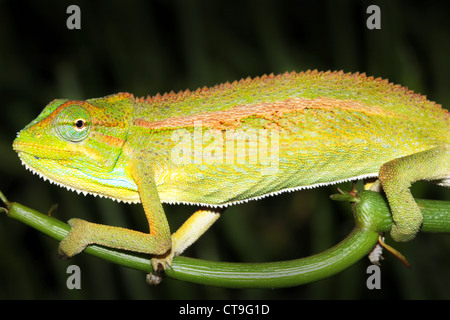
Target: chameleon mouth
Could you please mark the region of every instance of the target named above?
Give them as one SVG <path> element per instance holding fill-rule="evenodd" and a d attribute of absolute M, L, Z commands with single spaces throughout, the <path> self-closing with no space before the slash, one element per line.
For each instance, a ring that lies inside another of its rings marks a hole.
<path fill-rule="evenodd" d="M 130 196 L 124 199 L 120 199 L 116 197 L 112 196 L 107 193 L 96 192 L 92 190 L 88 190 L 78 189 L 77 183 L 73 184 L 68 184 L 69 180 L 61 179 L 61 175 L 58 172 L 57 168 L 58 164 L 56 161 L 49 159 L 42 159 L 37 156 L 30 154 L 26 152 L 18 151 L 18 155 L 20 159 L 23 166 L 29 171 L 43 179 L 43 180 L 64 188 L 70 191 L 74 191 L 78 194 L 88 195 L 89 194 L 101 198 L 109 198 L 118 202 L 133 203 L 138 203 L 139 199 L 135 197 Z M 67 175 L 73 178 L 76 177 L 82 179 L 81 172 L 75 172 L 75 171 Z M 48 168 L 52 168 L 44 171 L 39 170 L 39 167 Z M 41 162 L 42 161 L 46 163 L 44 166 Z"/>
<path fill-rule="evenodd" d="M 22 152 L 19 152 L 18 154 L 22 164 L 26 169 L 36 175 L 37 175 L 45 181 L 47 181 L 47 180 L 52 183 L 59 185 L 61 185 L 61 184 L 48 178 L 46 175 L 35 169 L 29 165 L 28 164 L 26 160 L 23 159 L 26 157 L 24 157 Z M 39 158 L 35 156 L 36 160 L 39 160 Z"/>
<path fill-rule="evenodd" d="M 29 171 L 43 179 L 45 181 L 49 181 L 49 182 L 65 188 L 72 191 L 78 191 L 79 194 L 81 192 L 61 181 L 57 181 L 60 179 L 56 172 L 58 170 L 40 170 L 39 167 L 48 168 L 41 162 L 45 162 L 47 164 L 53 160 L 28 152 L 31 145 L 36 150 L 36 146 L 29 144 L 17 143 L 14 140 L 13 146 L 14 150 L 18 153 L 18 156 L 21 161 L 22 165 Z M 47 166 L 51 168 L 55 168 L 55 166 Z"/>
<path fill-rule="evenodd" d="M 130 189 L 124 198 L 115 197 L 112 191 L 117 191 L 117 187 L 112 188 L 105 185 L 101 186 L 100 191 L 86 186 L 87 178 L 80 170 L 74 168 L 64 167 L 64 170 L 71 170 L 63 175 L 60 170 L 61 165 L 60 161 L 53 160 L 48 158 L 42 158 L 24 151 L 17 151 L 20 160 L 22 164 L 27 170 L 43 179 L 44 180 L 70 191 L 74 191 L 79 194 L 87 195 L 89 194 L 101 198 L 109 198 L 118 202 L 133 203 L 139 203 L 140 201 L 138 196 L 136 196 L 136 192 Z M 70 178 L 65 179 L 63 177 L 65 176 Z"/>
<path fill-rule="evenodd" d="M 38 145 L 31 143 L 25 143 L 20 141 L 19 142 L 17 138 L 13 143 L 13 150 L 17 152 L 19 155 L 23 154 L 27 154 L 39 159 L 42 158 L 49 158 L 47 153 L 57 153 L 60 157 L 64 154 L 74 154 L 74 152 L 69 150 L 65 150 L 48 145 Z"/>
<path fill-rule="evenodd" d="M 65 187 L 72 190 L 74 189 L 67 186 L 48 177 L 46 174 L 35 168 L 36 166 L 31 165 L 30 163 L 35 163 L 38 161 L 42 160 L 42 158 L 38 156 L 28 153 L 25 151 L 20 151 L 16 150 L 23 166 L 29 171 L 43 179 L 44 181 L 48 181 L 54 184 Z"/>

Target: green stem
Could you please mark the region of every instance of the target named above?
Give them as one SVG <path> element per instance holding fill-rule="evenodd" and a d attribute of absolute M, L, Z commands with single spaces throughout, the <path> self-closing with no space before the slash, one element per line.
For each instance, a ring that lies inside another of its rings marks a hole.
<path fill-rule="evenodd" d="M 215 262 L 186 258 L 174 262 L 173 272 L 167 272 L 168 276 L 178 279 L 201 284 L 235 288 L 275 288 L 295 286 L 301 285 L 323 279 L 347 269 L 367 254 L 375 245 L 379 235 L 375 232 L 355 228 L 350 235 L 337 245 L 321 253 L 305 258 L 279 262 L 259 263 L 237 263 Z"/>
<path fill-rule="evenodd" d="M 165 272 L 167 276 L 176 279 L 196 283 L 215 286 L 238 288 L 250 287 L 267 288 L 296 286 L 326 278 L 345 270 L 362 258 L 374 247 L 381 232 L 389 231 L 392 224 L 388 207 L 384 198 L 376 192 L 363 191 L 356 197 L 350 197 L 349 201 L 355 201 L 353 207 L 356 222 L 354 230 L 343 241 L 326 251 L 309 257 L 287 261 L 263 263 L 232 263 L 207 261 L 180 256 L 174 259 L 172 267 Z M 68 234 L 70 227 L 56 218 L 43 214 L 17 203 L 8 202 L 0 192 L 0 199 L 4 201 L 7 206 L 7 213 L 9 217 L 16 219 L 60 241 Z M 427 232 L 450 232 L 450 201 L 417 200 L 424 216 L 422 231 Z M 91 245 L 84 250 L 87 253 L 118 264 L 146 272 L 152 272 L 150 258 L 99 246 Z"/>

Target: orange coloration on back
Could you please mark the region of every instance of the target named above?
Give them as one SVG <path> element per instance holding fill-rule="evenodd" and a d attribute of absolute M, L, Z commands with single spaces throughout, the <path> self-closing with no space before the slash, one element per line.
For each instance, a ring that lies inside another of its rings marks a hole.
<path fill-rule="evenodd" d="M 209 112 L 190 116 L 169 118 L 161 121 L 150 121 L 143 119 L 135 119 L 133 125 L 144 127 L 151 129 L 174 128 L 190 125 L 197 121 L 201 122 L 205 126 L 219 128 L 221 124 L 239 121 L 241 119 L 251 116 L 282 116 L 286 113 L 308 109 L 321 109 L 325 110 L 332 109 L 363 112 L 364 113 L 374 115 L 379 115 L 383 114 L 383 110 L 375 106 L 369 107 L 357 101 L 325 98 L 310 99 L 308 98 L 293 98 L 269 103 L 258 103 L 251 105 L 239 105 L 227 110 L 213 112 Z"/>

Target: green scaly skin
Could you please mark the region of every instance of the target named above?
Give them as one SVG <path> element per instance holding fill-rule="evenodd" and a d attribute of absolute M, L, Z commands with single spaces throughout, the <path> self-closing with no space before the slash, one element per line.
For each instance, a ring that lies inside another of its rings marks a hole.
<path fill-rule="evenodd" d="M 448 112 L 424 97 L 387 81 L 358 74 L 309 71 L 304 73 L 287 73 L 276 76 L 270 75 L 196 90 L 137 99 L 132 94 L 124 93 L 83 101 L 53 100 L 37 118 L 20 132 L 13 145 L 26 167 L 53 182 L 70 189 L 127 202 L 142 202 L 149 224 L 150 234 L 120 228 L 94 224 L 78 219 L 69 220 L 72 230 L 60 245 L 61 252 L 70 257 L 93 243 L 111 247 L 158 255 L 154 260 L 155 266 L 169 264 L 173 256 L 180 253 L 206 230 L 218 216 L 216 208 L 280 193 L 370 177 L 379 177 L 391 208 L 394 224 L 391 233 L 395 240 L 410 241 L 421 227 L 422 216 L 409 191 L 409 185 L 418 180 L 435 180 L 442 185 L 450 186 L 450 118 Z M 171 236 L 161 203 L 185 203 L 211 206 L 211 215 L 191 219 L 183 229 Z"/>

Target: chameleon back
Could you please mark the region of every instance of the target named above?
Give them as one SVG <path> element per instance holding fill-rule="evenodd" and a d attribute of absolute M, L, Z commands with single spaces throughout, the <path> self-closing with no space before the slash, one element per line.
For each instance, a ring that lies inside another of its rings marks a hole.
<path fill-rule="evenodd" d="M 422 96 L 383 80 L 363 75 L 312 71 L 304 73 L 288 73 L 277 76 L 267 76 L 200 89 L 194 92 L 171 93 L 146 99 L 137 99 L 131 124 L 128 144 L 131 149 L 145 149 L 155 157 L 155 177 L 161 201 L 172 203 L 188 203 L 210 205 L 224 205 L 245 201 L 283 192 L 376 176 L 381 165 L 391 160 L 442 145 L 449 144 L 450 122 L 447 111 Z"/>

